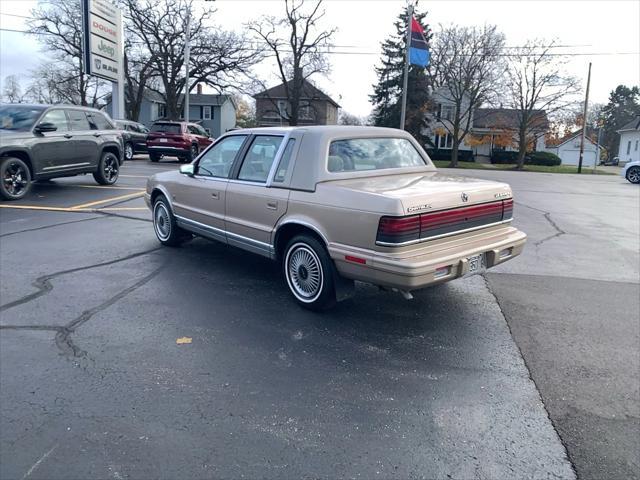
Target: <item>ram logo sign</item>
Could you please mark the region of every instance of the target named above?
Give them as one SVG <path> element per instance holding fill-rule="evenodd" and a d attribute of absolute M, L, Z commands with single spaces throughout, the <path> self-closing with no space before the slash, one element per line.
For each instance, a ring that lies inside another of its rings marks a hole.
<path fill-rule="evenodd" d="M 122 17 L 120 9 L 106 0 L 82 0 L 83 16 L 83 36 L 84 62 L 85 72 L 117 83 L 120 78 L 122 42 Z"/>

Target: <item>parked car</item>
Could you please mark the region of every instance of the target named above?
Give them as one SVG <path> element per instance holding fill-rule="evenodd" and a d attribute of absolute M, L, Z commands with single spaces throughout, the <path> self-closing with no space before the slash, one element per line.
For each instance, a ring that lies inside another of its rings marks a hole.
<path fill-rule="evenodd" d="M 128 120 L 115 120 L 116 127 L 122 131 L 124 147 L 124 159 L 129 160 L 133 159 L 134 154 L 147 152 L 147 147 L 146 143 L 149 130 L 147 127 L 140 123 Z"/>
<path fill-rule="evenodd" d="M 123 157 L 122 138 L 112 121 L 102 112 L 93 108 L 62 105 L 41 105 L 5 104 L 0 106 L 0 197 L 7 200 L 16 200 L 25 196 L 30 190 L 32 181 L 90 173 L 99 184 L 110 185 L 117 181 Z"/>
<path fill-rule="evenodd" d="M 157 162 L 163 157 L 169 156 L 176 157 L 182 162 L 190 162 L 197 157 L 198 153 L 205 149 L 212 141 L 212 139 L 205 129 L 199 125 L 194 123 L 173 121 L 157 121 L 151 126 L 149 134 L 147 138 L 147 147 L 151 162 Z"/>
<path fill-rule="evenodd" d="M 621 175 L 627 180 L 631 183 L 636 184 L 640 184 L 640 161 L 633 161 L 631 162 L 627 162 L 621 171 Z"/>
<path fill-rule="evenodd" d="M 428 156 L 410 134 L 400 130 L 370 127 L 313 126 L 294 128 L 257 128 L 230 132 L 221 137 L 191 164 L 182 166 L 180 170 L 155 174 L 147 182 L 145 199 L 152 212 L 154 231 L 161 245 L 177 246 L 195 234 L 245 249 L 281 262 L 283 274 L 290 292 L 300 305 L 315 310 L 325 309 L 352 294 L 354 279 L 399 291 L 408 299 L 412 290 L 478 273 L 515 257 L 522 252 L 527 236 L 511 225 L 513 206 L 512 191 L 507 184 L 439 174 Z"/>

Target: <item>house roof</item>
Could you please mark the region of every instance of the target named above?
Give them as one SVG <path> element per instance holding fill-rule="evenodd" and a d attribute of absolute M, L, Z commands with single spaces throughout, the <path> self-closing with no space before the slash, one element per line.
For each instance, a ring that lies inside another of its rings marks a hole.
<path fill-rule="evenodd" d="M 335 107 L 340 108 L 340 105 L 327 95 L 308 81 L 304 79 L 302 90 L 303 94 L 301 99 L 310 100 L 324 100 L 334 105 Z M 262 98 L 281 99 L 286 99 L 287 97 L 284 82 L 278 85 L 258 93 L 253 96 L 254 99 Z M 286 83 L 290 87 L 292 87 L 292 79 Z"/>
<path fill-rule="evenodd" d="M 626 131 L 640 130 L 640 115 L 638 115 L 622 127 L 621 129 L 617 130 L 617 134 L 618 133 Z"/>
<path fill-rule="evenodd" d="M 554 141 L 550 141 L 546 143 L 546 146 L 549 147 L 557 148 L 565 144 L 582 135 L 582 129 L 578 130 L 570 133 L 559 139 Z M 595 145 L 595 143 L 590 137 L 591 134 L 595 133 L 594 129 L 587 128 L 586 137 L 585 135 L 585 140 Z M 602 148 L 602 146 L 599 147 Z"/>
<path fill-rule="evenodd" d="M 507 129 L 512 130 L 518 128 L 520 115 L 520 110 L 515 109 L 497 108 L 479 108 L 474 111 L 473 128 L 500 129 Z M 549 122 L 545 110 L 532 110 L 533 117 L 531 123 L 531 127 L 543 129 L 547 129 Z"/>
<path fill-rule="evenodd" d="M 233 98 L 231 95 L 221 94 L 200 94 L 190 93 L 189 97 L 190 105 L 223 105 L 225 102 L 230 100 L 236 106 Z M 147 89 L 146 88 L 144 95 L 145 99 L 152 102 L 164 104 L 165 100 L 160 93 Z M 178 103 L 182 103 L 185 94 L 178 94 Z M 111 103 L 111 96 L 107 95 L 107 103 Z"/>

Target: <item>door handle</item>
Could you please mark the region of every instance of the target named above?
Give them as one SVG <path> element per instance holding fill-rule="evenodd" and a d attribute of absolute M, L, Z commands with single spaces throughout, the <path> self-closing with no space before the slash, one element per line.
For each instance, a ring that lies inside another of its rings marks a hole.
<path fill-rule="evenodd" d="M 64 138 L 69 139 L 73 137 L 73 135 L 69 134 L 64 134 Z"/>
<path fill-rule="evenodd" d="M 217 200 L 218 198 L 219 200 L 219 193 L 217 192 L 212 192 L 211 194 L 212 198 Z"/>
<path fill-rule="evenodd" d="M 266 205 L 267 205 L 267 208 L 273 210 L 277 210 L 278 206 L 278 202 L 276 201 L 268 201 Z"/>
<path fill-rule="evenodd" d="M 99 137 L 102 135 L 99 133 L 94 133 L 93 136 L 95 137 Z"/>

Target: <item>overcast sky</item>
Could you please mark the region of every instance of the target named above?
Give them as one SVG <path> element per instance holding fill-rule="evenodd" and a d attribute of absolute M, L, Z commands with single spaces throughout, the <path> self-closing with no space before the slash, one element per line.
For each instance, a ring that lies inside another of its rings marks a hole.
<path fill-rule="evenodd" d="M 486 23 L 495 24 L 506 36 L 508 46 L 517 46 L 532 38 L 556 39 L 566 47 L 557 51 L 573 54 L 567 66 L 569 73 L 584 78 L 585 86 L 588 63 L 593 62 L 590 101 L 605 103 L 610 91 L 620 84 L 640 85 L 640 0 L 609 1 L 557 0 L 538 1 L 421 0 L 418 7 L 420 11 L 428 10 L 427 22 L 437 31 L 440 24 L 480 25 Z M 350 54 L 330 54 L 332 70 L 328 76 L 315 78 L 316 83 L 348 111 L 358 115 L 368 115 L 371 110 L 368 97 L 376 80 L 374 68 L 379 59 L 380 44 L 393 30 L 393 22 L 405 4 L 405 0 L 326 0 L 323 26 L 337 27 L 338 31 L 333 39 L 336 50 Z M 15 73 L 26 85 L 31 71 L 46 56 L 34 39 L 21 33 L 9 32 L 5 29 L 23 30 L 25 19 L 7 14 L 28 16 L 31 8 L 38 2 L 27 0 L 0 0 L 0 49 L 0 78 Z M 272 0 L 217 0 L 214 22 L 226 29 L 241 30 L 243 25 L 267 15 L 283 15 L 284 2 Z M 258 68 L 257 72 L 269 85 L 277 83 L 274 64 L 266 63 Z"/>

